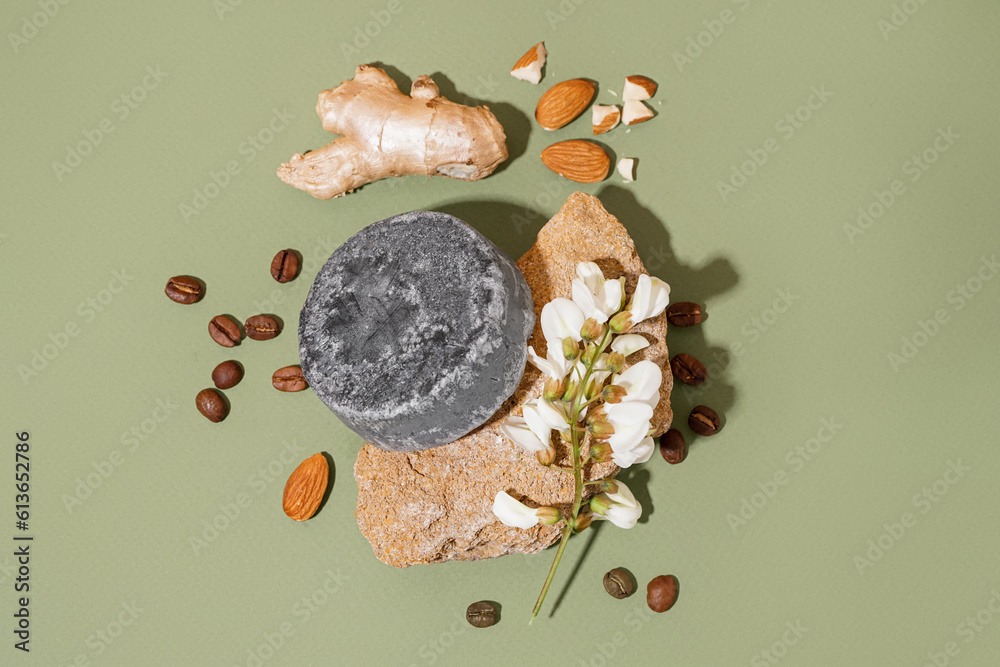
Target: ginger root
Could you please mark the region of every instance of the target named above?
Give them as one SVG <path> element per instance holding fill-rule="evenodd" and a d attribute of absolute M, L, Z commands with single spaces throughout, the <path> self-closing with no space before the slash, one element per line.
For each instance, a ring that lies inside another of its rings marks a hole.
<path fill-rule="evenodd" d="M 325 130 L 342 136 L 322 148 L 295 155 L 276 171 L 281 180 L 320 199 L 342 196 L 366 184 L 386 177 L 416 174 L 441 175 L 472 181 L 488 176 L 508 155 L 503 128 L 486 106 L 470 107 L 452 102 L 441 96 L 437 86 L 429 76 L 421 75 L 413 82 L 409 96 L 403 94 L 384 70 L 371 65 L 360 65 L 354 78 L 320 94 L 316 109 Z"/>

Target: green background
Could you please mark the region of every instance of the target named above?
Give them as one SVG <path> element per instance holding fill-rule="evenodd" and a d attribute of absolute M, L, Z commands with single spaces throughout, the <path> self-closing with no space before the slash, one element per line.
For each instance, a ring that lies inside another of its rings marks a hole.
<path fill-rule="evenodd" d="M 1 540 L 14 537 L 14 433 L 31 433 L 31 654 L 13 650 L 13 541 L 0 551 L 0 663 L 15 665 L 253 664 L 256 651 L 271 665 L 428 664 L 914 665 L 988 665 L 1000 659 L 1000 619 L 987 607 L 1000 586 L 997 385 L 999 280 L 989 262 L 1000 247 L 997 213 L 1000 6 L 989 0 L 826 3 L 758 0 L 619 3 L 574 0 L 530 2 L 69 2 L 16 0 L 2 9 L 3 219 L 0 228 L 3 306 Z M 668 344 L 708 362 L 713 379 L 698 392 L 679 386 L 673 397 L 678 423 L 693 445 L 684 464 L 670 467 L 657 457 L 625 474 L 647 509 L 642 523 L 629 532 L 607 525 L 573 540 L 541 618 L 528 628 L 528 615 L 553 553 L 396 570 L 376 560 L 354 521 L 353 459 L 360 443 L 311 393 L 281 394 L 269 387 L 270 372 L 297 360 L 296 316 L 318 266 L 341 243 L 368 223 L 411 209 L 439 209 L 462 216 L 516 258 L 571 191 L 595 193 L 630 230 L 648 269 L 673 285 L 672 299 L 702 302 L 709 316 L 699 328 L 670 331 Z M 452 100 L 489 103 L 507 130 L 512 157 L 499 173 L 477 183 L 415 177 L 378 182 L 344 198 L 321 202 L 278 181 L 273 171 L 293 154 L 329 141 L 313 111 L 317 93 L 350 77 L 359 62 L 381 62 L 402 82 L 428 72 Z M 552 141 L 590 136 L 589 114 L 556 133 L 543 132 L 531 119 L 536 98 L 554 82 L 583 75 L 599 82 L 598 103 L 612 104 L 625 76 L 638 72 L 659 82 L 652 121 L 600 137 L 613 154 L 638 158 L 638 179 L 579 186 L 549 173 L 537 156 Z M 335 461 L 333 490 L 323 512 L 305 524 L 289 522 L 279 507 L 283 484 L 295 462 L 323 450 Z M 667 572 L 680 579 L 680 599 L 668 614 L 646 613 L 642 592 L 620 602 L 603 592 L 600 576 L 615 565 L 629 568 L 640 584 Z M 273 311 L 289 328 L 275 340 L 224 351 L 206 336 L 207 319 L 220 312 L 244 317 Z M 248 368 L 225 423 L 210 424 L 192 403 L 217 363 L 233 356 Z M 509 66 L 539 39 L 549 48 L 549 61 L 540 87 L 510 78 Z M 204 301 L 184 308 L 163 297 L 168 276 L 194 273 L 209 285 Z M 719 436 L 694 440 L 683 422 L 698 402 L 717 408 L 726 423 Z M 288 246 L 304 253 L 303 276 L 281 287 L 267 273 L 272 254 Z M 461 621 L 466 605 L 484 598 L 502 604 L 501 622 L 477 631 Z M 101 141 L 68 171 L 53 167 L 89 135 Z M 725 195 L 719 189 L 740 168 L 754 173 Z M 209 184 L 232 161 L 239 170 L 218 191 Z M 860 206 L 879 215 L 856 229 Z M 259 648 L 285 628 L 277 651 Z M 911 161 L 927 151 L 926 172 Z"/>

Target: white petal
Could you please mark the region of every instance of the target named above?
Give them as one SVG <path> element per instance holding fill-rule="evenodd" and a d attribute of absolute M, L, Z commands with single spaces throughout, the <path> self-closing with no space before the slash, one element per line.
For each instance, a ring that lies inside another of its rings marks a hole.
<path fill-rule="evenodd" d="M 501 432 L 510 440 L 516 444 L 531 452 L 537 452 L 547 449 L 547 445 L 541 441 L 528 426 L 526 420 L 522 417 L 512 415 L 503 420 L 500 425 Z"/>
<path fill-rule="evenodd" d="M 657 316 L 665 309 L 669 302 L 670 289 L 669 285 L 658 278 L 652 276 L 651 281 L 651 295 L 649 311 L 647 318 Z"/>
<path fill-rule="evenodd" d="M 542 418 L 538 410 L 538 404 L 543 401 L 536 400 L 527 402 L 522 410 L 524 418 L 529 428 L 538 440 L 547 448 L 551 441 L 551 430 Z"/>
<path fill-rule="evenodd" d="M 525 529 L 533 527 L 538 524 L 539 520 L 534 509 L 528 507 L 516 500 L 504 491 L 499 491 L 496 496 L 492 508 L 493 512 L 501 522 L 508 526 Z"/>
<path fill-rule="evenodd" d="M 576 341 L 581 341 L 580 330 L 586 318 L 578 306 L 571 300 L 564 298 L 557 298 L 544 306 L 541 313 L 541 322 L 543 334 L 547 341 L 553 341 L 569 337 Z"/>
<path fill-rule="evenodd" d="M 613 384 L 624 387 L 626 391 L 626 395 L 622 402 L 641 402 L 649 404 L 654 409 L 660 400 L 659 391 L 662 381 L 662 371 L 657 364 L 649 360 L 644 360 L 630 366 L 613 380 Z"/>
<path fill-rule="evenodd" d="M 626 357 L 651 345 L 645 337 L 638 334 L 623 334 L 615 337 L 611 344 L 612 350 L 621 354 Z"/>
<path fill-rule="evenodd" d="M 549 376 L 560 380 L 563 376 L 558 374 L 557 369 L 555 369 L 549 361 L 538 356 L 531 345 L 528 348 L 528 361 L 539 370 Z"/>
<path fill-rule="evenodd" d="M 540 417 L 547 427 L 561 431 L 569 428 L 569 424 L 564 415 L 550 403 L 540 399 L 536 404 L 536 409 Z"/>
<path fill-rule="evenodd" d="M 611 435 L 608 441 L 614 453 L 627 454 L 634 451 L 647 436 L 650 426 L 650 421 L 645 421 L 638 424 L 615 425 L 615 433 Z"/>
<path fill-rule="evenodd" d="M 577 304 L 583 313 L 585 318 L 593 318 L 602 323 L 607 320 L 607 315 L 603 312 L 602 307 L 595 298 L 595 296 L 581 279 L 577 278 L 572 281 L 571 285 L 573 302 Z"/>
<path fill-rule="evenodd" d="M 617 491 L 613 493 L 607 493 L 608 498 L 616 504 L 628 507 L 638 507 L 639 504 L 630 489 L 622 482 L 618 480 L 615 480 L 618 487 Z"/>
<path fill-rule="evenodd" d="M 632 298 L 632 304 L 631 311 L 633 324 L 646 319 L 644 314 L 648 308 L 650 296 L 651 283 L 650 278 L 646 273 L 639 276 Z"/>
<path fill-rule="evenodd" d="M 552 376 L 558 379 L 564 379 L 572 367 L 572 363 L 563 355 L 563 339 L 557 339 L 548 345 L 547 360 L 557 374 Z"/>
<path fill-rule="evenodd" d="M 608 421 L 610 421 L 617 431 L 620 425 L 623 428 L 633 426 L 647 422 L 652 418 L 653 412 L 653 408 L 644 402 L 634 401 L 623 401 L 616 404 L 605 404 L 603 407 L 608 416 Z"/>
<path fill-rule="evenodd" d="M 621 283 L 619 280 L 605 281 L 598 295 L 604 315 L 609 316 L 617 312 L 621 306 L 623 290 Z"/>
<path fill-rule="evenodd" d="M 637 505 L 634 507 L 627 507 L 614 505 L 605 512 L 605 518 L 620 528 L 627 529 L 633 528 L 641 515 L 641 506 Z"/>
<path fill-rule="evenodd" d="M 582 262 L 578 264 L 576 271 L 579 277 L 585 284 L 592 293 L 596 294 L 601 285 L 605 281 L 603 273 L 598 265 L 593 262 Z"/>
<path fill-rule="evenodd" d="M 642 442 L 631 451 L 635 456 L 635 463 L 644 463 L 649 460 L 655 448 L 655 444 L 653 438 L 647 435 Z"/>

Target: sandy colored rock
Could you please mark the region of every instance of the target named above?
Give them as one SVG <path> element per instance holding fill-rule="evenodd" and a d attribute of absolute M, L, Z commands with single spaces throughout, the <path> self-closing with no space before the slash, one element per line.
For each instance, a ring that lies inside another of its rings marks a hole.
<path fill-rule="evenodd" d="M 354 468 L 359 494 L 356 516 L 360 528 L 380 560 L 396 567 L 453 560 L 476 560 L 516 553 L 533 553 L 548 547 L 559 538 L 559 527 L 541 526 L 525 530 L 507 527 L 496 519 L 491 509 L 494 496 L 502 489 L 530 506 L 571 506 L 573 495 L 572 475 L 540 466 L 534 457 L 501 435 L 499 422 L 510 413 L 519 414 L 524 402 L 541 394 L 545 378 L 529 364 L 516 392 L 485 424 L 451 444 L 413 453 L 388 452 L 366 444 L 359 453 Z M 553 297 L 569 297 L 577 263 L 594 260 L 609 279 L 625 275 L 629 293 L 644 269 L 633 242 L 620 222 L 606 211 L 596 197 L 576 191 L 540 231 L 536 243 L 517 263 L 532 291 L 537 322 L 529 344 L 544 357 L 546 344 L 540 328 L 540 311 Z M 665 337 L 667 328 L 665 315 L 640 323 L 633 331 L 649 338 L 652 344 L 629 359 L 630 364 L 644 358 L 658 363 L 664 372 L 660 401 L 651 420 L 657 436 L 669 428 L 672 418 L 669 400 L 672 383 Z M 592 463 L 585 471 L 587 480 L 617 474 L 617 465 Z M 559 464 L 568 465 L 568 447 L 559 449 Z"/>

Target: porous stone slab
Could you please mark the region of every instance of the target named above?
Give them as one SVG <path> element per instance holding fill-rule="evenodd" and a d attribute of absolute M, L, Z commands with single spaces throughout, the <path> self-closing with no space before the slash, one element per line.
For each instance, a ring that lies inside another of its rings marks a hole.
<path fill-rule="evenodd" d="M 505 526 L 491 513 L 492 500 L 501 489 L 530 506 L 571 506 L 574 482 L 569 474 L 540 466 L 533 455 L 507 440 L 499 430 L 499 422 L 509 414 L 519 414 L 525 401 L 541 395 L 545 377 L 529 364 L 514 395 L 484 425 L 449 445 L 414 453 L 391 453 L 366 444 L 359 453 L 353 468 L 359 491 L 356 519 L 379 560 L 396 567 L 455 560 L 476 560 L 516 553 L 537 553 L 560 538 L 557 526 L 538 526 L 525 530 Z M 571 195 L 560 211 L 540 230 L 536 243 L 517 263 L 532 290 L 537 323 L 541 308 L 555 297 L 569 297 L 577 263 L 594 260 L 609 278 L 625 275 L 629 292 L 645 269 L 625 228 L 604 209 L 597 197 L 578 192 Z M 663 368 L 663 381 L 652 424 L 658 436 L 670 427 L 672 416 L 669 400 L 672 383 L 665 337 L 668 326 L 664 314 L 636 325 L 634 331 L 647 337 L 652 344 L 628 360 L 650 359 Z M 585 471 L 586 479 L 597 479 L 618 473 L 614 463 L 590 465 Z M 529 342 L 544 357 L 545 342 L 538 324 Z M 563 447 L 558 453 L 560 465 L 568 465 L 569 452 Z"/>
<path fill-rule="evenodd" d="M 517 388 L 526 359 L 525 343 L 535 324 L 530 289 L 512 260 L 480 233 L 455 216 L 418 210 L 371 224 L 339 247 L 318 273 L 299 317 L 300 366 L 313 391 L 341 420 L 366 441 L 390 451 L 411 452 L 450 443 L 486 421 Z"/>

